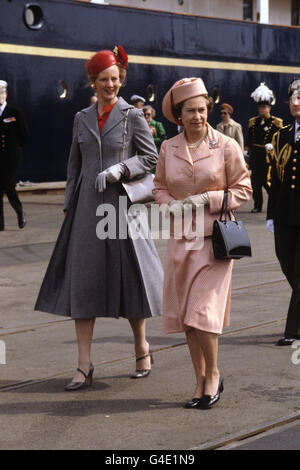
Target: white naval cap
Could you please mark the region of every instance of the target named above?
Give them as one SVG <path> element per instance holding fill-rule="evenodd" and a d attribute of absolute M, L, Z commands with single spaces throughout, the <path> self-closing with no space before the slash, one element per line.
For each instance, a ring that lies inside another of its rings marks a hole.
<path fill-rule="evenodd" d="M 8 86 L 7 82 L 3 80 L 0 80 L 0 93 L 2 93 L 6 91 L 7 90 L 7 86 Z"/>
<path fill-rule="evenodd" d="M 130 101 L 133 102 L 138 101 L 142 101 L 144 104 L 146 100 L 142 97 L 138 95 L 134 94 L 136 95 L 132 95 L 130 98 Z"/>

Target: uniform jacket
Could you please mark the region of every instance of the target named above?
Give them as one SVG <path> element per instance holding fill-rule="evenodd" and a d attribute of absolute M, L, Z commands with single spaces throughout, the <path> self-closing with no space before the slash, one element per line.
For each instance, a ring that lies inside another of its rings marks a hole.
<path fill-rule="evenodd" d="M 277 223 L 300 226 L 300 164 L 299 160 L 300 156 L 300 143 L 294 141 L 295 125 L 288 125 L 279 130 L 273 137 L 273 153 L 271 184 L 267 213 L 267 218 L 272 219 Z"/>
<path fill-rule="evenodd" d="M 229 209 L 236 209 L 250 198 L 252 190 L 248 173 L 240 146 L 232 139 L 215 130 L 207 123 L 208 133 L 206 138 L 201 145 L 201 155 L 197 161 L 192 162 L 183 133 L 163 142 L 156 170 L 154 195 L 157 203 L 168 203 L 173 200 L 182 200 L 191 195 L 207 192 L 209 197 L 210 206 L 205 206 L 204 215 L 204 236 L 212 236 L 213 222 L 219 215 L 222 205 L 224 194 L 224 190 L 228 190 Z"/>
<path fill-rule="evenodd" d="M 2 114 L 0 117 L 0 169 L 1 177 L 5 179 L 9 179 L 15 176 L 19 163 L 21 150 L 25 145 L 27 141 L 27 128 L 23 114 L 17 107 L 6 105 Z"/>
<path fill-rule="evenodd" d="M 242 129 L 242 126 L 238 123 L 232 119 L 230 119 L 226 131 L 224 128 L 225 124 L 222 122 L 219 123 L 216 128 L 218 131 L 236 140 L 240 146 L 243 152 L 244 148 L 244 141 Z"/>
<path fill-rule="evenodd" d="M 250 151 L 250 168 L 253 170 L 260 169 L 265 170 L 268 165 L 268 163 L 266 159 L 267 155 L 266 154 L 265 145 L 272 142 L 272 138 L 275 132 L 282 128 L 283 123 L 282 119 L 272 116 L 268 119 L 263 119 L 257 115 L 249 120 L 249 124 L 248 139 L 247 146 Z"/>
<path fill-rule="evenodd" d="M 119 98 L 109 115 L 100 136 L 97 118 L 97 103 L 77 113 L 74 122 L 73 139 L 69 156 L 65 202 L 67 213 L 44 280 L 36 306 L 37 310 L 80 318 L 95 316 L 113 316 L 119 312 L 111 312 L 109 300 L 113 295 L 110 287 L 121 274 L 121 259 L 125 244 L 119 240 L 119 196 L 126 195 L 121 183 L 109 184 L 102 194 L 95 189 L 95 180 L 98 173 L 123 160 L 129 170 L 131 179 L 142 175 L 156 165 L 157 153 L 151 132 L 142 112 Z M 161 314 L 163 272 L 152 238 L 144 239 L 132 240 L 132 244 L 152 316 Z M 117 228 L 115 238 L 103 240 L 96 236 L 96 227 L 101 219 L 97 212 L 104 202 L 115 208 Z M 126 271 L 121 275 L 126 278 Z M 130 295 L 130 291 L 123 294 Z"/>

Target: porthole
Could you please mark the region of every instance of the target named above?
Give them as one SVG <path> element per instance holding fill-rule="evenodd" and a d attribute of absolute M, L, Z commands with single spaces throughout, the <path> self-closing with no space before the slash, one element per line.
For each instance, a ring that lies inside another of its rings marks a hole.
<path fill-rule="evenodd" d="M 29 28 L 32 29 L 39 29 L 42 27 L 44 20 L 42 8 L 37 4 L 32 3 L 30 4 L 25 5 L 23 17 L 25 25 Z"/>
<path fill-rule="evenodd" d="M 148 85 L 147 89 L 148 101 L 150 102 L 154 102 L 156 98 L 155 86 L 153 84 L 149 84 L 151 85 Z"/>
<path fill-rule="evenodd" d="M 274 106 L 276 103 L 276 97 L 273 91 L 273 99 L 271 103 L 271 106 Z"/>
<path fill-rule="evenodd" d="M 212 97 L 215 104 L 218 104 L 220 101 L 220 92 L 218 87 L 215 87 L 212 93 Z"/>
<path fill-rule="evenodd" d="M 63 80 L 59 80 L 59 82 L 57 84 L 57 93 L 59 98 L 62 99 L 66 99 L 68 93 L 68 89 L 66 84 Z"/>

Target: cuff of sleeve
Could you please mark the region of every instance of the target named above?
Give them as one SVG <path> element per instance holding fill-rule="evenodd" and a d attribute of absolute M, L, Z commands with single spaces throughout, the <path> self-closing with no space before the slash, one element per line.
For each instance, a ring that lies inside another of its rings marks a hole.
<path fill-rule="evenodd" d="M 209 212 L 212 214 L 216 214 L 220 212 L 221 211 L 224 195 L 224 191 L 222 190 L 218 190 L 220 191 L 209 191 L 207 192 L 209 200 Z"/>

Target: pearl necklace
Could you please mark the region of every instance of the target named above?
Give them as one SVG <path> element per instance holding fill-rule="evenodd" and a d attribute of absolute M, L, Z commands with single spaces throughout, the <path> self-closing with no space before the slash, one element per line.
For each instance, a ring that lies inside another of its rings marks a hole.
<path fill-rule="evenodd" d="M 187 142 L 187 144 L 188 148 L 192 148 L 190 149 L 196 148 L 200 145 L 205 138 L 207 134 L 206 132 L 204 136 L 203 136 L 197 141 L 195 143 L 191 143 Z"/>

